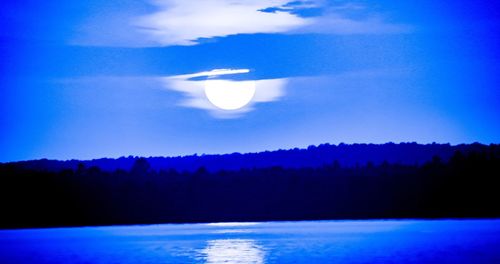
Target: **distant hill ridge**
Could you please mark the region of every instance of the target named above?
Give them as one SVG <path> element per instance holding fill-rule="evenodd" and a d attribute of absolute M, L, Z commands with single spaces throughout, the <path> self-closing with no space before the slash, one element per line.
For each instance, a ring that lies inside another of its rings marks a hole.
<path fill-rule="evenodd" d="M 454 145 L 446 144 L 391 143 L 381 144 L 342 144 L 337 145 L 323 144 L 302 149 L 297 148 L 285 150 L 266 151 L 254 153 L 248 153 L 242 154 L 238 153 L 214 155 L 197 155 L 170 157 L 152 157 L 146 158 L 153 170 L 161 170 L 194 171 L 203 166 L 207 171 L 234 170 L 280 166 L 284 168 L 317 167 L 332 163 L 336 161 L 342 166 L 349 166 L 364 165 L 371 161 L 374 165 L 380 164 L 386 161 L 390 163 L 398 163 L 407 165 L 420 164 L 429 161 L 435 156 L 439 156 L 443 161 L 447 161 L 457 150 L 463 153 L 480 152 L 499 145 L 494 144 L 486 145 L 478 143 Z M 70 160 L 64 161 L 43 159 L 8 163 L 27 169 L 57 171 L 64 169 L 76 169 L 81 162 L 87 167 L 97 166 L 104 171 L 114 171 L 118 169 L 129 170 L 139 157 L 130 156 L 115 159 L 109 158 L 104 158 L 89 160 Z"/>

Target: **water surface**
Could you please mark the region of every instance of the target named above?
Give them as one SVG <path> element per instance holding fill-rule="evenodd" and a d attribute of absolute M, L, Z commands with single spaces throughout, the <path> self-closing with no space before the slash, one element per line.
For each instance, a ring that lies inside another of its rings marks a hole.
<path fill-rule="evenodd" d="M 500 220 L 451 220 L 419 221 L 415 220 L 381 221 L 322 221 L 288 222 L 199 224 L 171 224 L 157 225 L 68 228 L 12 230 L 0 231 L 0 263 L 500 263 Z"/>

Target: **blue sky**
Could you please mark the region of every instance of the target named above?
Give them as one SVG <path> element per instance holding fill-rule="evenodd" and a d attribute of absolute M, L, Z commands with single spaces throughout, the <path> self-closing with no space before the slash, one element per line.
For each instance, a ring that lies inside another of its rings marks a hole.
<path fill-rule="evenodd" d="M 175 0 L 135 1 L 128 0 L 50 1 L 2 1 L 0 14 L 0 162 L 41 158 L 80 159 L 134 155 L 148 156 L 243 152 L 299 147 L 323 143 L 439 142 L 456 144 L 473 142 L 500 143 L 500 67 L 500 2 L 477 3 L 473 1 L 353 1 L 212 0 L 202 1 Z M 235 82 L 250 81 L 255 84 L 255 95 L 244 108 L 234 111 L 221 110 L 212 104 L 203 93 L 208 76 L 188 77 L 217 69 L 243 69 L 249 73 L 218 76 Z"/>

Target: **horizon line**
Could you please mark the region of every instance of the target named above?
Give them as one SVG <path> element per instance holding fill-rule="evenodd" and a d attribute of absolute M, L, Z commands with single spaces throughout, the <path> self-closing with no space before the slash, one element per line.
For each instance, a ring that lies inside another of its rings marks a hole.
<path fill-rule="evenodd" d="M 59 161 L 63 162 L 74 161 L 91 161 L 107 159 L 113 159 L 115 160 L 123 158 L 133 158 L 135 159 L 144 158 L 148 159 L 153 158 L 181 158 L 192 157 L 215 156 L 238 154 L 241 155 L 248 155 L 268 152 L 289 151 L 297 149 L 300 150 L 306 150 L 312 147 L 316 148 L 322 146 L 333 146 L 337 147 L 345 145 L 349 146 L 358 145 L 385 145 L 392 144 L 396 145 L 413 144 L 425 146 L 428 145 L 446 145 L 453 147 L 464 145 L 473 145 L 477 144 L 485 146 L 492 145 L 499 145 L 500 143 L 484 143 L 477 141 L 466 143 L 453 144 L 449 142 L 445 143 L 433 142 L 421 143 L 414 141 L 410 142 L 406 141 L 395 142 L 390 141 L 383 143 L 347 143 L 341 142 L 337 144 L 327 142 L 323 143 L 291 148 L 282 148 L 276 149 L 244 152 L 240 152 L 210 153 L 195 153 L 183 155 L 175 155 L 153 156 L 129 155 L 124 155 L 117 157 L 110 157 L 86 158 L 81 159 L 75 158 L 68 159 L 48 158 L 39 158 L 22 160 L 6 161 L 0 161 L 0 164 L 16 163 L 20 162 L 39 161 Z"/>

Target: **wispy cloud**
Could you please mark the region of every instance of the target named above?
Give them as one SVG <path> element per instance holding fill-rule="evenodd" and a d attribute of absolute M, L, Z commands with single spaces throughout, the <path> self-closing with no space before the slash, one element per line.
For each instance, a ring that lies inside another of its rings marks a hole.
<path fill-rule="evenodd" d="M 201 109 L 209 112 L 213 117 L 225 119 L 242 117 L 245 113 L 255 110 L 255 105 L 259 103 L 271 102 L 278 100 L 285 95 L 285 87 L 288 79 L 271 79 L 238 81 L 234 80 L 225 80 L 229 83 L 253 82 L 255 85 L 255 93 L 249 103 L 240 109 L 232 110 L 222 110 L 211 103 L 207 97 L 205 92 L 206 84 L 206 80 L 193 80 L 193 78 L 202 77 L 210 78 L 216 76 L 247 73 L 250 71 L 246 69 L 231 70 L 233 69 L 222 69 L 197 73 L 164 77 L 161 79 L 165 88 L 183 93 L 186 98 L 179 102 L 179 106 Z"/>
<path fill-rule="evenodd" d="M 159 8 L 158 12 L 138 18 L 135 24 L 141 30 L 151 37 L 153 42 L 154 41 L 161 45 L 192 45 L 197 44 L 196 40 L 203 38 L 209 38 L 240 34 L 269 33 L 275 33 L 286 32 L 306 25 L 311 22 L 306 19 L 287 12 L 270 13 L 258 11 L 271 6 L 286 4 L 287 0 L 256 0 L 252 1 L 236 0 L 211 0 L 197 1 L 175 0 L 158 0 L 154 3 Z"/>
<path fill-rule="evenodd" d="M 382 17 L 378 16 L 371 16 L 361 20 L 355 20 L 333 13 L 329 14 L 331 15 L 315 18 L 314 23 L 294 30 L 289 33 L 310 33 L 333 34 L 343 35 L 366 34 L 391 34 L 407 32 L 411 30 L 411 27 L 407 25 L 394 24 L 386 23 Z"/>
<path fill-rule="evenodd" d="M 201 40 L 240 34 L 255 34 L 259 33 L 280 34 L 297 34 L 310 33 L 333 34 L 389 34 L 407 32 L 410 28 L 405 25 L 390 23 L 380 14 L 373 12 L 366 6 L 356 3 L 346 1 L 330 3 L 322 0 L 308 1 L 268 0 L 205 0 L 201 1 L 179 0 L 152 0 L 151 3 L 155 9 L 152 13 L 132 17 L 128 19 L 109 15 L 109 19 L 115 18 L 113 23 L 106 21 L 94 22 L 84 26 L 82 34 L 78 37 L 77 42 L 89 45 L 134 46 L 155 46 L 194 45 L 199 44 Z"/>

